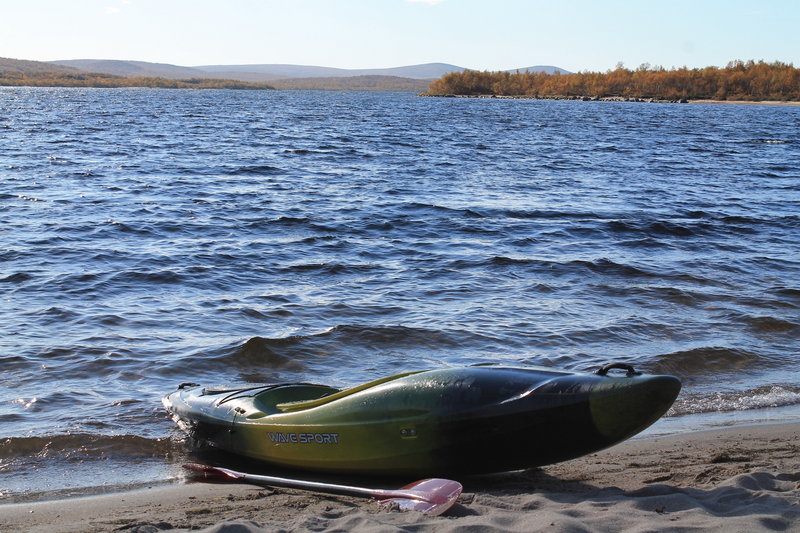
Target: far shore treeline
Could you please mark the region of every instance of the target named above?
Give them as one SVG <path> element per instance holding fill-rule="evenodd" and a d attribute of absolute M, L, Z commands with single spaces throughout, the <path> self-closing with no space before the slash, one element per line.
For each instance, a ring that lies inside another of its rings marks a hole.
<path fill-rule="evenodd" d="M 185 79 L 181 80 L 156 77 L 131 77 L 100 73 L 32 72 L 16 72 L 0 71 L 0 86 L 51 87 L 82 87 L 105 88 L 127 88 L 131 87 L 183 89 L 191 88 L 206 89 L 242 89 L 265 90 L 274 89 L 269 84 L 257 83 L 226 79 Z"/>
<path fill-rule="evenodd" d="M 587 72 L 564 74 L 490 72 L 468 71 L 448 73 L 431 84 L 425 96 L 484 96 L 550 98 L 631 98 L 676 101 L 692 99 L 756 101 L 800 101 L 800 71 L 790 63 L 751 61 L 733 61 L 723 68 L 714 67 L 666 69 L 645 64 L 634 70 L 625 69 L 620 63 L 615 70 L 604 73 Z"/>

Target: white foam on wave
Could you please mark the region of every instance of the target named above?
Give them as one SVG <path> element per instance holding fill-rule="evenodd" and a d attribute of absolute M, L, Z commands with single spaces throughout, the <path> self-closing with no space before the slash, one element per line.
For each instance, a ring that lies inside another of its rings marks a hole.
<path fill-rule="evenodd" d="M 688 398 L 675 404 L 668 414 L 674 416 L 679 415 L 705 413 L 738 411 L 771 408 L 800 404 L 800 392 L 776 385 L 749 391 L 730 393 L 718 393 L 705 397 Z"/>

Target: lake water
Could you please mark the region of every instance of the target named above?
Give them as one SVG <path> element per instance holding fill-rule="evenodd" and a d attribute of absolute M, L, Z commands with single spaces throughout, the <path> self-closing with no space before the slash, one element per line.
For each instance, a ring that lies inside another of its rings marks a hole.
<path fill-rule="evenodd" d="M 176 477 L 187 447 L 159 399 L 185 380 L 203 383 L 310 381 L 344 386 L 407 370 L 492 362 L 590 371 L 609 361 L 627 361 L 641 371 L 676 374 L 685 387 L 673 410 L 653 430 L 666 433 L 736 423 L 800 418 L 800 107 L 420 98 L 407 93 L 194 91 L 0 88 L 0 498 L 11 499 L 41 491 L 152 482 Z"/>

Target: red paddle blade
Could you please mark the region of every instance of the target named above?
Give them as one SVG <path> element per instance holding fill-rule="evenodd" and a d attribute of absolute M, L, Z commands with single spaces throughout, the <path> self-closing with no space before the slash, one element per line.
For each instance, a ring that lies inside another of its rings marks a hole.
<path fill-rule="evenodd" d="M 433 478 L 415 482 L 396 491 L 398 496 L 378 500 L 381 505 L 395 505 L 404 510 L 414 510 L 432 516 L 437 516 L 447 511 L 456 501 L 461 494 L 463 489 L 462 485 L 456 481 L 445 479 Z"/>
<path fill-rule="evenodd" d="M 236 480 L 242 477 L 238 472 L 232 471 L 224 468 L 214 467 L 192 463 L 182 465 L 183 468 L 190 471 L 197 477 L 205 481 L 213 481 L 228 482 Z"/>

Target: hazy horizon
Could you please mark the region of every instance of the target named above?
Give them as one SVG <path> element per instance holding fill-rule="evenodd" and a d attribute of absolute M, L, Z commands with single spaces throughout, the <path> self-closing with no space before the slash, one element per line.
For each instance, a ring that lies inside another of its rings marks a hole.
<path fill-rule="evenodd" d="M 800 32 L 795 31 L 800 15 L 800 3 L 782 0 L 756 5 L 743 1 L 671 2 L 668 9 L 654 10 L 647 4 L 610 1 L 601 4 L 586 0 L 568 0 L 557 5 L 539 1 L 503 0 L 490 4 L 476 0 L 299 0 L 291 3 L 274 0 L 244 0 L 223 4 L 209 1 L 89 0 L 78 4 L 47 0 L 33 0 L 23 3 L 2 3 L 0 17 L 8 22 L 0 39 L 0 57 L 45 61 L 77 59 L 104 59 L 161 63 L 183 66 L 273 64 L 320 66 L 345 69 L 372 69 L 436 63 L 445 63 L 478 70 L 503 70 L 548 64 L 572 71 L 606 71 L 621 63 L 632 69 L 644 64 L 678 67 L 724 66 L 735 59 L 800 63 Z"/>

